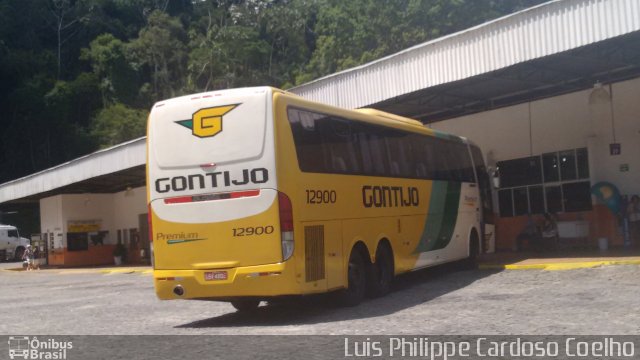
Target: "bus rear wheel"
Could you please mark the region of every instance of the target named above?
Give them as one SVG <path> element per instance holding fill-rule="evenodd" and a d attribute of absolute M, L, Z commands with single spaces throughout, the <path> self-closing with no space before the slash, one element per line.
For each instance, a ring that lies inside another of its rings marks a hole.
<path fill-rule="evenodd" d="M 354 248 L 351 253 L 348 266 L 348 284 L 347 288 L 342 290 L 337 294 L 337 298 L 339 305 L 346 306 L 354 306 L 359 304 L 364 299 L 367 282 L 367 268 L 366 263 L 360 251 L 356 248 Z"/>
<path fill-rule="evenodd" d="M 388 244 L 383 242 L 378 247 L 376 254 L 376 261 L 370 268 L 370 273 L 368 277 L 368 281 L 367 292 L 370 297 L 380 297 L 385 295 L 390 292 L 394 276 L 394 261 L 392 252 Z"/>
<path fill-rule="evenodd" d="M 250 312 L 255 311 L 259 307 L 260 301 L 260 300 L 247 299 L 245 300 L 241 300 L 231 301 L 231 305 L 239 312 Z"/>

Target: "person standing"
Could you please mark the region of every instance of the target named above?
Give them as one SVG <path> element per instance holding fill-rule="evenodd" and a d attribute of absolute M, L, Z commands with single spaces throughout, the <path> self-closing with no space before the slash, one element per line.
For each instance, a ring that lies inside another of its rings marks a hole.
<path fill-rule="evenodd" d="M 26 270 L 29 271 L 34 269 L 33 265 L 34 261 L 34 254 L 31 245 L 27 245 L 26 249 L 23 254 L 23 258 L 27 263 L 27 265 Z"/>

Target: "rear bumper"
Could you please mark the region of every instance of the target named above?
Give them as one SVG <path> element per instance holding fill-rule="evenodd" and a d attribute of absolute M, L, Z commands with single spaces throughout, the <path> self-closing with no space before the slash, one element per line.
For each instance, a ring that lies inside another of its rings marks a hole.
<path fill-rule="evenodd" d="M 154 283 L 157 296 L 162 300 L 183 299 L 221 299 L 239 297 L 269 297 L 285 295 L 299 295 L 301 290 L 295 274 L 295 270 L 292 261 L 288 262 L 255 266 L 208 270 L 154 270 Z M 226 272 L 227 278 L 223 280 L 205 280 L 205 274 L 210 272 Z M 183 289 L 183 293 L 180 297 L 174 291 L 178 286 Z"/>

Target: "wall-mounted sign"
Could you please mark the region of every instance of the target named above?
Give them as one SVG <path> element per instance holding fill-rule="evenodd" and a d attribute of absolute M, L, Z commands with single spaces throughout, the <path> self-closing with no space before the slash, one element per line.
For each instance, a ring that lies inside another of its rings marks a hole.
<path fill-rule="evenodd" d="M 619 143 L 611 143 L 610 146 L 610 155 L 620 155 L 621 153 L 621 144 Z"/>
<path fill-rule="evenodd" d="M 629 164 L 621 164 L 619 167 L 620 172 L 628 172 L 629 170 Z"/>
<path fill-rule="evenodd" d="M 101 228 L 101 220 L 72 220 L 68 222 L 68 232 L 73 233 L 98 232 Z"/>

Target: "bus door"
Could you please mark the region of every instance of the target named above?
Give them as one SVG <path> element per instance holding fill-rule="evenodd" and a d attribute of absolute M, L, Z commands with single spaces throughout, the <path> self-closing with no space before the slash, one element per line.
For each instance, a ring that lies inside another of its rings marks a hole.
<path fill-rule="evenodd" d="M 491 182 L 484 161 L 481 151 L 477 146 L 472 145 L 471 150 L 478 183 L 481 202 L 482 205 L 480 209 L 481 213 L 481 223 L 483 238 L 482 252 L 491 252 L 495 251 L 494 247 L 495 241 L 495 218 L 493 212 L 493 207 L 491 186 Z"/>

